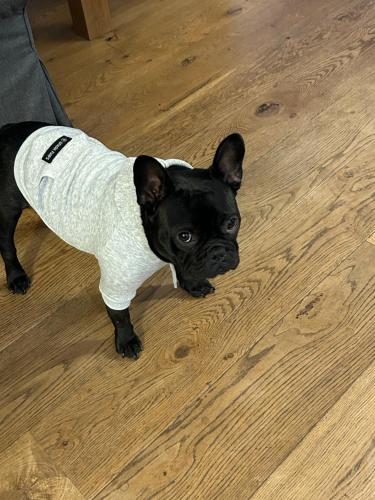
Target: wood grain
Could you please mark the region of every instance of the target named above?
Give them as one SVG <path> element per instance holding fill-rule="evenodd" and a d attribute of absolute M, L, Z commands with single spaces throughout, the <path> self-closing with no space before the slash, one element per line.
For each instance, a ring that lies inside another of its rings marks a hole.
<path fill-rule="evenodd" d="M 344 498 L 369 499 L 373 497 L 375 489 L 374 469 L 375 465 L 375 432 L 373 423 L 375 422 L 375 367 L 373 363 L 335 405 L 322 419 L 319 423 L 257 492 L 252 498 L 256 500 L 269 499 L 288 499 L 305 498 L 313 491 L 315 499 L 333 499 Z"/>
<path fill-rule="evenodd" d="M 372 244 L 375 245 L 375 233 L 373 233 L 368 239 L 367 241 Z"/>
<path fill-rule="evenodd" d="M 255 498 L 299 496 L 302 477 L 311 470 L 310 481 L 304 481 L 303 498 L 366 498 L 374 479 L 370 447 L 371 429 L 366 428 L 366 412 L 371 418 L 374 402 L 369 392 L 373 378 L 375 273 L 373 236 L 375 229 L 375 94 L 375 2 L 371 0 L 308 0 L 170 1 L 167 9 L 159 0 L 112 2 L 114 33 L 89 44 L 71 35 L 66 0 L 46 5 L 45 0 L 36 0 L 29 6 L 36 42 L 74 123 L 127 155 L 146 154 L 185 158 L 196 166 L 209 166 L 219 139 L 236 129 L 244 135 L 247 146 L 245 177 L 238 198 L 243 218 L 240 235 L 241 263 L 239 269 L 216 280 L 217 293 L 200 302 L 173 288 L 167 268 L 144 283 L 132 306 L 133 320 L 146 348 L 137 364 L 117 358 L 113 348 L 112 330 L 97 291 L 98 271 L 95 259 L 62 243 L 30 212 L 24 213 L 16 236 L 20 257 L 34 283 L 26 297 L 14 297 L 6 290 L 1 270 L 0 303 L 0 447 L 6 458 L 24 448 L 34 450 L 72 492 L 85 498 Z M 11 461 L 6 473 L 11 485 L 25 470 L 20 461 Z M 26 480 L 25 494 L 33 495 L 33 485 Z M 59 498 L 57 489 L 50 485 L 50 498 Z M 351 420 L 356 414 L 361 418 L 358 427 Z M 319 468 L 319 452 L 325 459 Z"/>
<path fill-rule="evenodd" d="M 298 304 L 280 321 L 268 331 L 245 353 L 225 371 L 218 380 L 210 384 L 171 423 L 152 444 L 148 445 L 126 465 L 109 487 L 99 494 L 99 498 L 116 498 L 115 493 L 126 494 L 128 498 L 148 497 L 169 498 L 185 497 L 187 492 L 194 498 L 249 498 L 271 472 L 289 453 L 334 403 L 336 398 L 345 391 L 362 371 L 362 367 L 371 364 L 375 353 L 375 344 L 371 324 L 374 318 L 374 277 L 368 278 L 366 267 L 375 257 L 374 249 L 364 245 L 340 266 Z M 151 475 L 153 481 L 145 484 L 144 477 Z"/>
<path fill-rule="evenodd" d="M 180 128 L 193 126 L 196 131 L 207 127 L 214 116 L 216 125 L 218 108 L 221 121 L 228 113 L 241 112 L 232 102 L 242 94 L 247 105 L 255 99 L 272 97 L 282 99 L 288 96 L 298 99 L 300 94 L 312 94 L 318 83 L 327 82 L 331 76 L 343 77 L 342 71 L 361 55 L 370 49 L 373 42 L 373 35 L 364 24 L 371 21 L 373 14 L 370 2 L 341 2 L 339 10 L 336 1 L 321 5 L 322 12 L 309 2 L 293 2 L 293 8 L 297 10 L 292 23 L 290 17 L 282 15 L 289 2 L 274 1 L 250 3 L 244 2 L 238 15 L 228 15 L 233 3 L 226 1 L 206 2 L 202 8 L 202 15 L 197 17 L 194 2 L 190 0 L 182 5 L 178 2 L 170 2 L 169 11 L 156 8 L 157 2 L 149 2 L 148 9 L 128 5 L 129 31 L 117 33 L 110 41 L 95 42 L 96 51 L 89 51 L 87 64 L 92 65 L 92 71 L 86 72 L 82 66 L 82 54 L 77 45 L 72 62 L 70 52 L 68 61 L 73 70 L 67 74 L 59 58 L 52 61 L 50 70 L 53 77 L 65 82 L 69 79 L 72 94 L 64 95 L 65 99 L 79 115 L 81 125 L 86 118 L 92 124 L 95 119 L 95 133 L 113 146 L 118 145 L 117 138 L 122 135 L 122 145 L 127 146 L 130 134 L 140 138 L 134 127 L 145 128 L 156 116 L 166 122 L 172 114 L 159 111 L 171 107 L 171 103 L 178 102 L 185 96 L 208 81 L 236 69 L 227 85 L 215 88 L 215 92 L 206 91 L 203 108 L 195 101 L 194 110 L 179 116 Z M 107 111 L 105 104 L 96 100 L 98 90 L 114 99 L 117 105 L 112 111 L 110 124 L 101 120 Z M 305 76 L 301 93 L 297 87 L 295 67 L 298 59 L 309 61 L 313 58 L 314 64 L 301 65 L 297 75 Z M 173 44 L 167 26 L 173 16 L 184 23 L 173 37 Z M 355 9 L 350 22 L 343 22 L 338 19 L 346 9 Z M 155 25 L 161 25 L 156 44 L 149 45 L 149 40 L 155 29 Z M 147 123 L 139 124 L 138 115 L 142 111 L 147 117 Z M 311 30 L 306 30 L 305 22 L 307 18 L 316 23 Z M 96 111 L 95 118 L 85 113 L 94 103 Z M 233 50 L 242 54 L 240 58 L 233 58 Z M 142 85 L 133 85 L 136 78 L 142 79 Z M 202 122 L 196 118 L 203 114 L 207 118 Z M 216 139 L 223 132 L 216 127 Z M 139 30 L 136 22 L 142 22 L 143 30 Z M 260 125 L 257 121 L 253 123 L 265 128 L 267 122 Z M 65 60 L 68 56 L 66 52 L 60 56 Z M 177 145 L 173 134 L 173 148 Z M 257 106 L 254 102 L 251 115 Z M 164 136 L 161 144 L 166 147 Z M 323 71 L 324 66 L 332 70 Z M 325 50 L 326 40 L 330 42 Z M 156 138 L 161 134 L 159 128 Z M 214 56 L 220 52 L 220 58 Z"/>
<path fill-rule="evenodd" d="M 0 456 L 0 468 L 1 472 L 0 481 L 0 499 L 21 499 L 28 498 L 44 500 L 83 500 L 84 498 L 67 477 L 53 465 L 40 447 L 35 441 L 30 433 L 27 433 L 3 453 Z"/>

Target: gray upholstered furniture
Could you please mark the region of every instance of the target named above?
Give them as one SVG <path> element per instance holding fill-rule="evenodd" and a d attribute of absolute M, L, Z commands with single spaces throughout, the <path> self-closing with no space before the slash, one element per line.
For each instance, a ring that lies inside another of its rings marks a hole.
<path fill-rule="evenodd" d="M 30 120 L 44 121 L 55 124 L 70 125 L 70 122 L 60 103 L 44 65 L 39 59 L 34 43 L 26 12 L 26 6 L 27 0 L 0 0 L 0 127 L 6 123 Z"/>

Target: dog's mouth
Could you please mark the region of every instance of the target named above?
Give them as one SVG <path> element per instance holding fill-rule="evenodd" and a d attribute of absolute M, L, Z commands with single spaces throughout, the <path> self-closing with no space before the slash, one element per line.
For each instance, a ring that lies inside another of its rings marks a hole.
<path fill-rule="evenodd" d="M 231 246 L 217 246 L 219 245 L 211 247 L 208 251 L 206 251 L 204 256 L 197 256 L 184 263 L 181 267 L 182 275 L 188 276 L 192 279 L 197 279 L 197 280 L 214 278 L 219 275 L 222 275 L 237 268 L 239 264 L 239 259 L 238 248 Z"/>
<path fill-rule="evenodd" d="M 231 261 L 225 264 L 220 264 L 218 265 L 213 267 L 209 267 L 207 270 L 207 278 L 215 278 L 216 276 L 225 274 L 228 272 L 237 268 L 239 264 L 239 259 L 237 254 L 236 258 L 231 259 Z"/>

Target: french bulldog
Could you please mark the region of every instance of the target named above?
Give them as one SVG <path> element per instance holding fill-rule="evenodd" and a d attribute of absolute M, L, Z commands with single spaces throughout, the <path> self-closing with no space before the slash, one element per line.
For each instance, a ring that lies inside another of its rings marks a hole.
<path fill-rule="evenodd" d="M 33 207 L 50 228 L 66 241 L 80 249 L 97 255 L 102 274 L 107 273 L 103 286 L 112 290 L 121 279 L 121 261 L 131 254 L 129 279 L 136 275 L 135 284 L 139 286 L 142 273 L 138 272 L 137 266 L 147 266 L 147 261 L 161 265 L 170 264 L 175 271 L 179 285 L 194 297 L 204 297 L 215 290 L 209 280 L 236 268 L 239 263 L 239 250 L 237 240 L 241 218 L 235 198 L 242 181 L 245 146 L 241 135 L 235 133 L 225 138 L 218 147 L 209 168 L 189 168 L 188 164 L 179 160 L 166 162 L 144 155 L 131 159 L 106 149 L 102 144 L 76 129 L 61 128 L 38 122 L 24 122 L 7 125 L 0 130 L 0 251 L 4 261 L 8 288 L 14 293 L 26 294 L 31 282 L 18 259 L 14 239 L 15 227 L 24 208 Z M 135 332 L 130 317 L 128 301 L 112 302 L 101 289 L 108 314 L 115 328 L 115 348 L 124 357 L 137 359 L 143 349 L 141 341 Z M 93 189 L 83 190 L 86 181 L 80 177 L 84 164 L 75 162 L 74 153 L 81 143 L 85 149 L 84 158 L 97 147 L 101 152 L 92 158 L 98 169 L 98 176 L 91 176 L 91 182 L 96 182 Z M 138 244 L 122 252 L 122 238 L 127 239 L 132 227 L 136 228 L 137 222 L 130 222 L 126 204 L 132 204 L 134 190 L 135 218 L 139 218 L 140 231 L 147 247 L 143 255 Z M 123 184 L 117 182 L 117 191 L 106 190 L 105 204 L 94 204 L 92 191 L 103 188 L 124 170 L 125 161 L 132 179 L 126 185 L 130 190 L 126 196 L 121 191 Z M 119 228 L 116 237 L 108 233 L 100 251 L 95 246 L 84 242 L 100 239 L 112 224 L 102 214 L 107 212 L 120 218 L 114 222 Z M 62 191 L 69 193 L 79 188 L 80 192 L 74 197 L 75 203 L 60 205 L 66 201 L 57 199 Z M 96 225 L 89 222 L 93 210 L 95 221 L 104 220 L 100 234 L 92 234 Z M 60 182 L 69 175 L 69 189 L 54 183 Z M 16 165 L 24 157 L 22 175 L 16 172 Z M 50 144 L 42 142 L 48 134 L 57 139 Z M 96 179 L 109 178 L 99 185 Z M 36 145 L 38 140 L 41 145 L 40 155 Z M 120 200 L 115 208 L 115 197 Z M 54 226 L 54 217 L 60 220 Z M 35 173 L 30 171 L 35 163 Z M 73 160 L 69 159 L 69 147 Z M 31 187 L 26 191 L 28 181 Z M 45 144 L 50 146 L 43 150 Z"/>

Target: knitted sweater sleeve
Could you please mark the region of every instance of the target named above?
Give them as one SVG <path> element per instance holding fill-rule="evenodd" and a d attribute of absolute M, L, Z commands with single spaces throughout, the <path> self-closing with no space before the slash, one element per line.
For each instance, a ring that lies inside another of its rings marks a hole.
<path fill-rule="evenodd" d="M 100 256 L 98 259 L 101 274 L 99 288 L 101 294 L 104 302 L 109 308 L 116 310 L 122 310 L 129 307 L 132 299 L 135 297 L 138 285 L 132 278 L 131 273 L 125 273 L 121 266 L 117 266 L 115 260 L 110 260 L 104 256 Z"/>
<path fill-rule="evenodd" d="M 127 253 L 126 248 L 118 244 L 119 236 L 115 229 L 104 247 L 96 253 L 100 269 L 100 280 L 99 287 L 104 303 L 110 308 L 116 310 L 122 310 L 128 308 L 132 300 L 135 296 L 138 288 L 142 283 L 138 278 L 137 274 L 131 259 L 127 259 Z M 128 253 L 132 253 L 130 248 Z"/>

